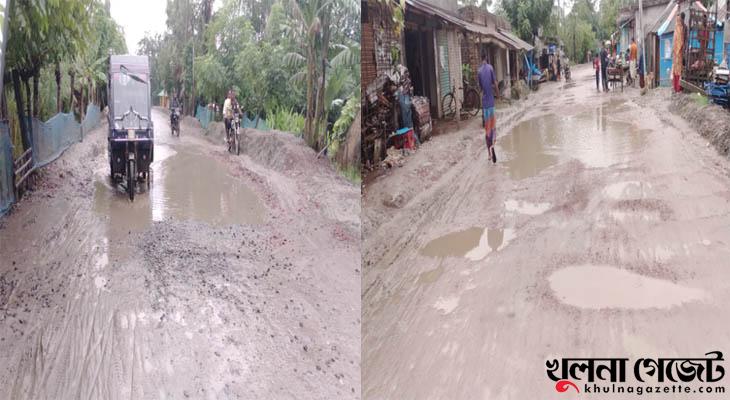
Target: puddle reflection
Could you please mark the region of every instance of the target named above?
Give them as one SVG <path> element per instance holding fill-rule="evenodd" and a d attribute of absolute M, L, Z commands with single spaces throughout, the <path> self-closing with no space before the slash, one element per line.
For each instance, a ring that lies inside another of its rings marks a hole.
<path fill-rule="evenodd" d="M 112 240 L 133 231 L 140 231 L 147 227 L 154 221 L 161 221 L 166 219 L 199 221 L 213 225 L 256 224 L 263 222 L 264 208 L 257 196 L 251 189 L 229 175 L 223 166 L 211 158 L 185 151 L 174 152 L 169 146 L 155 145 L 155 160 L 152 166 L 153 179 L 148 192 L 138 195 L 131 203 L 121 189 L 111 185 L 107 171 L 100 172 L 95 183 L 94 209 L 98 214 L 108 217 L 108 227 Z"/>
<path fill-rule="evenodd" d="M 517 180 L 533 177 L 562 160 L 574 158 L 579 160 L 588 167 L 601 168 L 628 161 L 633 153 L 646 148 L 648 131 L 639 129 L 631 124 L 611 119 L 610 116 L 626 105 L 620 102 L 609 102 L 590 111 L 573 116 L 544 115 L 521 122 L 499 141 L 500 147 L 512 156 L 505 163 L 510 177 Z"/>

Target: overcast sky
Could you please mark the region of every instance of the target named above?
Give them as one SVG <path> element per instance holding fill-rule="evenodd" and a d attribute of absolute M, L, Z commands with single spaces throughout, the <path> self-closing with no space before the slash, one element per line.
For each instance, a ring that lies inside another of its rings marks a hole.
<path fill-rule="evenodd" d="M 132 54 L 136 54 L 137 48 L 137 43 L 144 37 L 146 32 L 155 33 L 163 33 L 166 29 L 166 0 L 111 0 L 111 14 L 115 21 L 123 27 L 127 46 L 128 52 Z"/>

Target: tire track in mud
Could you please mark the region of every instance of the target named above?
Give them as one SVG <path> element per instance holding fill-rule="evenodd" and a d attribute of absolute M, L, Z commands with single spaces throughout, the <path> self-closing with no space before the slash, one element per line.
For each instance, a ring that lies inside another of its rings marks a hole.
<path fill-rule="evenodd" d="M 115 343 L 117 338 L 115 331 L 116 312 L 109 300 L 101 295 L 102 289 L 93 287 L 88 282 L 85 288 L 83 284 L 73 291 L 78 294 L 67 301 L 65 310 L 61 313 L 54 313 L 51 318 L 38 324 L 30 334 L 32 346 L 23 352 L 15 368 L 17 372 L 11 391 L 11 398 L 43 399 L 48 398 L 66 399 L 117 398 L 114 394 L 120 393 L 119 386 L 110 387 L 108 385 L 122 383 L 120 376 L 114 377 L 111 368 L 112 364 L 124 358 L 120 351 L 122 347 Z"/>
<path fill-rule="evenodd" d="M 462 136 L 464 153 L 459 163 L 449 168 L 434 185 L 417 194 L 401 207 L 393 218 L 376 228 L 368 238 L 364 238 L 366 244 L 363 247 L 363 259 L 369 272 L 363 278 L 375 275 L 374 281 L 363 281 L 363 303 L 369 303 L 374 289 L 383 282 L 378 271 L 387 270 L 389 265 L 401 256 L 403 251 L 410 251 L 408 246 L 423 229 L 438 220 L 447 220 L 444 213 L 449 213 L 453 217 L 460 212 L 462 203 L 468 201 L 467 194 L 472 192 L 478 183 L 482 171 L 470 170 L 481 156 L 485 158 L 481 132 L 477 121 L 473 120 L 469 122 L 469 133 Z M 402 232 L 394 243 L 389 241 L 386 248 L 371 248 L 367 243 L 391 230 L 392 226 L 408 226 L 408 229 Z M 521 119 L 519 114 L 520 106 L 505 114 L 504 124 L 499 128 L 507 132 Z M 447 181 L 458 184 L 457 188 L 443 183 Z M 486 170 L 492 165 L 483 165 Z M 402 282 L 411 276 L 404 276 Z M 476 137 L 470 137 L 472 133 Z"/>

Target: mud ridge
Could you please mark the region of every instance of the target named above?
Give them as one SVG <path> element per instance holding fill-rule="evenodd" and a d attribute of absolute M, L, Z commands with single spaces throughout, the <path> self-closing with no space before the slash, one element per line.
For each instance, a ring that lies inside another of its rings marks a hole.
<path fill-rule="evenodd" d="M 730 112 L 715 104 L 702 105 L 695 100 L 696 95 L 680 95 L 672 94 L 669 106 L 670 111 L 680 116 L 696 129 L 698 133 L 707 139 L 717 150 L 723 156 L 730 159 Z M 666 91 L 660 89 L 663 95 L 669 95 L 668 90 Z"/>

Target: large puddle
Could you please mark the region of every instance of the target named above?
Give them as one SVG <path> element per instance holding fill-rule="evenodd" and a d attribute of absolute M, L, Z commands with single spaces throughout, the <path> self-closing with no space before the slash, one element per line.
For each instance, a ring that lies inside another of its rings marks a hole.
<path fill-rule="evenodd" d="M 462 257 L 474 261 L 482 260 L 490 254 L 503 248 L 512 240 L 516 237 L 514 230 L 510 228 L 504 229 L 494 229 L 475 227 L 464 230 L 450 233 L 430 241 L 420 252 L 424 256 L 439 258 L 454 257 Z"/>
<path fill-rule="evenodd" d="M 152 166 L 153 179 L 149 189 L 137 195 L 134 201 L 130 203 L 122 187 L 112 187 L 107 171 L 100 172 L 97 177 L 94 204 L 95 211 L 109 218 L 109 227 L 111 231 L 126 234 L 130 231 L 138 231 L 147 227 L 154 221 L 162 221 L 167 219 L 200 221 L 213 225 L 255 224 L 263 222 L 265 210 L 258 197 L 252 190 L 228 174 L 227 170 L 218 162 L 206 156 L 186 151 L 175 151 L 166 145 L 155 145 L 155 160 Z"/>
<path fill-rule="evenodd" d="M 625 270 L 609 266 L 572 266 L 561 269 L 553 273 L 549 278 L 550 285 L 557 298 L 564 303 L 580 308 L 597 309 L 644 309 L 657 308 L 664 309 L 690 302 L 700 300 L 705 297 L 705 293 L 699 289 L 681 286 L 668 281 L 641 275 Z"/>
<path fill-rule="evenodd" d="M 639 129 L 631 124 L 611 119 L 610 114 L 622 106 L 619 104 L 607 104 L 590 111 L 573 116 L 543 115 L 521 122 L 509 133 L 499 139 L 500 148 L 508 154 L 506 163 L 510 177 L 518 180 L 534 176 L 563 160 L 572 158 L 577 159 L 589 167 L 607 167 L 630 160 L 632 154 L 644 148 L 647 143 L 647 131 Z"/>

